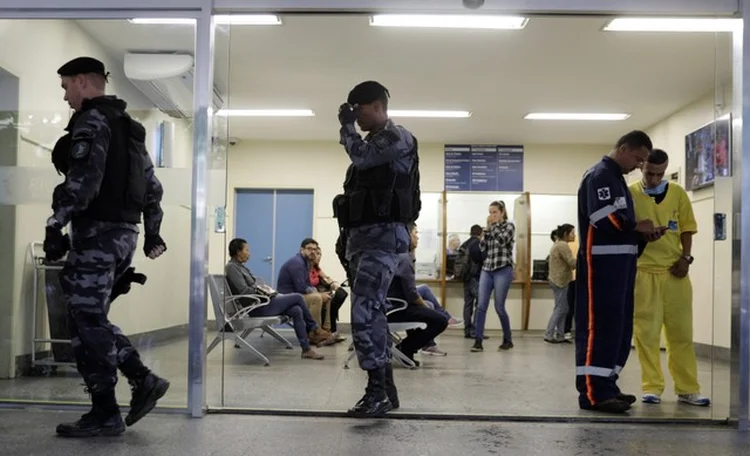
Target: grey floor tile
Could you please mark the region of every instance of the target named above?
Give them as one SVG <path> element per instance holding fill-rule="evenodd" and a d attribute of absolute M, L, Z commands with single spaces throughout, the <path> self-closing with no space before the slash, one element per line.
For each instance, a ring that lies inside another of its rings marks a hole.
<path fill-rule="evenodd" d="M 496 348 L 500 338 L 496 333 L 485 344 L 485 353 L 470 353 L 471 340 L 464 339 L 458 331 L 441 336 L 438 342 L 449 355 L 445 357 L 417 355 L 423 366 L 415 370 L 396 368 L 395 375 L 400 393 L 403 413 L 465 414 L 523 416 L 559 416 L 584 417 L 591 413 L 578 410 L 574 383 L 574 345 L 546 345 L 539 334 L 518 332 L 514 337 L 515 349 L 499 353 Z M 354 359 L 349 370 L 341 368 L 349 353 L 347 343 L 319 349 L 327 356 L 324 361 L 301 360 L 299 348 L 288 350 L 272 338 L 253 335 L 249 340 L 271 359 L 271 366 L 266 366 L 247 351 L 234 348 L 230 341 L 218 347 L 208 356 L 207 377 L 207 400 L 210 408 L 265 408 L 290 410 L 297 409 L 341 412 L 350 407 L 362 396 L 366 378 Z M 727 363 L 699 360 L 699 379 L 706 395 L 712 396 L 714 403 L 710 408 L 698 408 L 676 403 L 664 355 L 663 363 L 668 387 L 660 406 L 637 403 L 629 414 L 633 418 L 725 419 L 728 415 L 729 391 L 729 368 Z M 64 376 L 61 368 L 57 375 L 46 377 L 28 377 L 0 381 L 0 399 L 86 402 L 88 398 L 75 370 Z M 179 340 L 172 343 L 142 347 L 140 353 L 153 370 L 170 379 L 172 387 L 159 406 L 186 407 L 187 398 L 187 341 Z M 625 391 L 640 395 L 640 370 L 634 350 L 619 383 Z M 121 380 L 118 385 L 119 402 L 126 404 L 129 400 L 129 385 Z M 294 342 L 293 332 L 285 331 L 285 336 Z"/>

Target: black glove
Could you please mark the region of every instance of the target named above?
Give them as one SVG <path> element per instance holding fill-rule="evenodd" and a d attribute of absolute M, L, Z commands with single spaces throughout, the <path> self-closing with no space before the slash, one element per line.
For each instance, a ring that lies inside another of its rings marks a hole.
<path fill-rule="evenodd" d="M 147 277 L 143 274 L 134 272 L 136 268 L 132 267 L 129 267 L 113 286 L 110 298 L 110 303 L 116 299 L 119 295 L 126 294 L 130 291 L 132 283 L 138 283 L 142 285 L 145 284 Z"/>
<path fill-rule="evenodd" d="M 356 112 L 354 108 L 349 103 L 345 103 L 340 106 L 338 116 L 340 122 L 342 126 L 348 125 L 349 124 L 353 124 L 356 120 Z"/>
<path fill-rule="evenodd" d="M 150 256 L 153 252 L 155 256 L 153 258 L 157 257 L 167 250 L 166 242 L 157 234 L 152 234 L 150 235 L 146 235 L 145 237 L 143 250 L 146 256 Z M 161 249 L 158 248 L 161 247 Z"/>
<path fill-rule="evenodd" d="M 43 245 L 46 260 L 51 261 L 56 261 L 61 259 L 70 249 L 70 239 L 68 235 L 63 235 L 62 230 L 63 229 L 52 226 L 46 226 L 46 236 Z"/>

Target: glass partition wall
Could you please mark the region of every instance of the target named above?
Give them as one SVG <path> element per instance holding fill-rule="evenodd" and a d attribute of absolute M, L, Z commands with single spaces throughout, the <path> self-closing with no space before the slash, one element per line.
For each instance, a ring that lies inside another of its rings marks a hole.
<path fill-rule="evenodd" d="M 488 305 L 484 353 L 472 353 L 466 326 L 457 320 L 434 341 L 447 356 L 435 356 L 422 349 L 414 357 L 421 365 L 414 370 L 394 361 L 403 414 L 596 417 L 577 408 L 575 384 L 574 344 L 549 345 L 542 339 L 555 302 L 545 272 L 551 231 L 564 223 L 578 225 L 576 193 L 582 174 L 610 151 L 619 137 L 632 129 L 644 129 L 670 157 L 666 178 L 686 188 L 699 228 L 693 242 L 693 336 L 700 393 L 714 400 L 710 408 L 678 403 L 668 361 L 666 336 L 660 344 L 665 386 L 660 405 L 641 403 L 642 379 L 638 353 L 634 347 L 618 383 L 639 400 L 623 419 L 720 420 L 728 418 L 728 294 L 726 244 L 714 239 L 713 218 L 731 175 L 708 174 L 714 150 L 732 150 L 721 138 L 724 115 L 731 111 L 732 33 L 666 33 L 605 30 L 611 17 L 529 17 L 522 29 L 513 31 L 374 27 L 369 16 L 283 14 L 263 25 L 227 20 L 216 52 L 228 56 L 228 135 L 234 143 L 227 151 L 227 241 L 238 236 L 248 241 L 252 257 L 246 264 L 257 277 L 276 288 L 282 265 L 300 253 L 302 239 L 314 237 L 322 252 L 321 269 L 336 281 L 346 278 L 333 250 L 339 232 L 330 207 L 333 197 L 340 192 L 348 160 L 338 140 L 337 108 L 352 87 L 363 80 L 376 78 L 391 92 L 390 116 L 419 137 L 423 209 L 417 224 L 419 239 L 415 253 L 417 282 L 456 320 L 474 318 L 464 313 L 464 288 L 454 273 L 458 247 L 469 237 L 472 225 L 485 226 L 489 202 L 501 200 L 517 229 L 514 249 L 515 273 L 505 304 L 513 333 L 514 349 L 500 352 L 501 326 L 493 304 Z M 350 300 L 339 309 L 338 329 L 347 341 L 315 349 L 326 357 L 321 361 L 301 360 L 299 344 L 290 325 L 274 323 L 267 332 L 261 327 L 243 336 L 244 342 L 225 343 L 220 368 L 209 354 L 209 372 L 221 372 L 221 398 L 210 395 L 208 409 L 343 412 L 360 398 L 366 380 L 351 349 Z M 400 55 L 423 62 L 417 67 L 404 65 L 398 60 L 328 52 L 341 46 L 334 36 L 345 32 L 353 43 L 376 43 L 385 55 Z M 590 113 L 587 120 L 554 120 L 560 113 Z M 700 144 L 694 146 L 689 139 L 707 125 Z M 434 110 L 451 111 L 452 118 L 441 118 Z M 642 177 L 637 172 L 625 177 L 631 184 Z M 394 332 L 396 343 L 409 334 Z M 706 182 L 692 184 L 699 172 Z"/>
<path fill-rule="evenodd" d="M 4 190 L 2 195 L 4 257 L 7 299 L 3 299 L 2 378 L 0 382 L 0 397 L 4 403 L 67 404 L 89 404 L 89 399 L 75 366 L 67 323 L 67 305 L 58 282 L 63 261 L 46 261 L 43 248 L 45 220 L 51 215 L 52 190 L 64 180 L 50 161 L 52 150 L 74 112 L 66 103 L 57 68 L 75 57 L 88 56 L 102 61 L 110 77 L 105 92 L 125 100 L 130 115 L 146 128 L 146 145 L 163 189 L 161 234 L 169 248 L 159 259 L 149 260 L 143 252 L 143 224 L 131 266 L 147 277 L 144 284 L 133 283 L 131 290 L 111 303 L 109 318 L 128 337 L 149 369 L 172 382 L 168 393 L 160 402 L 159 407 L 184 409 L 187 405 L 187 372 L 190 265 L 191 175 L 193 163 L 193 82 L 195 55 L 194 20 L 172 18 L 166 22 L 187 22 L 183 25 L 156 25 L 136 12 L 126 14 L 81 12 L 81 18 L 51 19 L 1 19 L 0 31 L 8 45 L 0 54 L 0 67 L 3 107 L 2 149 Z M 117 383 L 117 396 L 121 405 L 128 405 L 131 390 L 124 376 Z"/>

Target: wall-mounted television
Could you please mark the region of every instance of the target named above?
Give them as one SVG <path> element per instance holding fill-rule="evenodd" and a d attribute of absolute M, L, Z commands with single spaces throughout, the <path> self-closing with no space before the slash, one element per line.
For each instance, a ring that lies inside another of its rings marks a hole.
<path fill-rule="evenodd" d="M 686 135 L 685 140 L 685 186 L 688 191 L 696 190 L 712 185 L 716 177 L 729 177 L 731 173 L 731 115 L 727 114 Z"/>

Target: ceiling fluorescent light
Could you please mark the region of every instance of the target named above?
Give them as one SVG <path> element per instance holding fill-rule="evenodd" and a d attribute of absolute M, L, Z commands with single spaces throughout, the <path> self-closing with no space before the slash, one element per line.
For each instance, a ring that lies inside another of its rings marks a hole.
<path fill-rule="evenodd" d="M 311 117 L 316 115 L 312 110 L 306 109 L 221 109 L 215 114 L 219 116 L 230 117 Z"/>
<path fill-rule="evenodd" d="M 282 23 L 280 17 L 276 15 L 264 14 L 254 14 L 252 15 L 218 15 L 214 16 L 216 25 L 279 25 Z M 155 25 L 195 25 L 195 19 L 189 18 L 133 18 L 128 21 L 134 24 Z"/>
<path fill-rule="evenodd" d="M 435 118 L 466 118 L 470 117 L 472 113 L 467 111 L 449 111 L 427 110 L 388 110 L 388 115 L 391 117 L 412 117 Z"/>
<path fill-rule="evenodd" d="M 646 32 L 732 32 L 739 29 L 742 23 L 742 19 L 721 18 L 628 18 L 616 18 L 610 21 L 603 29 L 605 31 L 623 31 Z"/>
<path fill-rule="evenodd" d="M 630 117 L 630 114 L 620 113 L 529 113 L 523 118 L 529 120 L 579 120 L 602 121 L 613 121 L 624 120 Z"/>
<path fill-rule="evenodd" d="M 370 26 L 399 27 L 419 27 L 452 28 L 495 29 L 512 29 L 516 30 L 523 29 L 529 20 L 524 17 L 514 16 L 472 15 L 395 15 L 385 14 L 371 16 L 370 21 Z"/>

